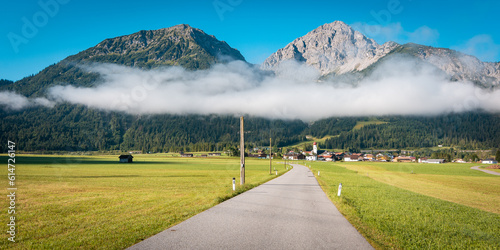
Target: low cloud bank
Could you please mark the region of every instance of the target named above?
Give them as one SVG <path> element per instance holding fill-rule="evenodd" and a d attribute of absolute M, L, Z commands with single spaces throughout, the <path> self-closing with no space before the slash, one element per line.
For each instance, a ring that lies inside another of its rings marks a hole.
<path fill-rule="evenodd" d="M 364 79 L 355 86 L 351 84 L 318 80 L 320 76 L 316 69 L 293 61 L 282 63 L 274 74 L 264 72 L 253 66 L 239 61 L 216 65 L 209 70 L 189 71 L 179 67 L 170 67 L 146 70 L 111 64 L 96 64 L 87 68 L 92 71 L 103 75 L 104 83 L 92 88 L 68 86 L 56 86 L 49 89 L 47 98 L 56 102 L 66 102 L 85 105 L 91 108 L 113 111 L 121 111 L 132 114 L 214 114 L 247 115 L 269 118 L 286 119 L 299 119 L 310 121 L 333 116 L 402 115 L 434 115 L 451 112 L 461 112 L 481 109 L 490 112 L 500 112 L 500 90 L 485 91 L 467 82 L 450 82 L 443 74 L 432 67 L 405 60 L 393 60 L 385 63 L 369 77 Z M 27 100 L 20 97 L 22 103 Z"/>
<path fill-rule="evenodd" d="M 34 106 L 38 106 L 53 107 L 55 103 L 45 98 L 31 98 L 31 99 L 17 93 L 8 91 L 3 91 L 5 92 L 0 92 L 0 108 L 8 110 L 19 110 L 30 107 Z"/>

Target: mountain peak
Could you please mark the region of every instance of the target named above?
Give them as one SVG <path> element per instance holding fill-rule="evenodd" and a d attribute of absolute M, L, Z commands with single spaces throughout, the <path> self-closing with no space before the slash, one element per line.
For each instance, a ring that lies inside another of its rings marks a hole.
<path fill-rule="evenodd" d="M 379 59 L 387 54 L 398 45 L 394 43 L 379 45 L 372 39 L 368 38 L 359 32 L 354 30 L 348 25 L 341 21 L 325 24 L 298 38 L 266 59 L 261 66 L 266 69 L 274 69 L 280 62 L 293 59 L 304 62 L 318 69 L 324 75 L 332 73 L 339 74 L 356 71 L 361 71 Z"/>
<path fill-rule="evenodd" d="M 363 75 L 377 67 L 382 58 L 398 55 L 403 55 L 417 58 L 423 62 L 429 63 L 447 74 L 452 81 L 470 81 L 480 86 L 489 87 L 500 85 L 500 63 L 481 62 L 478 58 L 445 48 L 436 48 L 429 46 L 412 43 L 401 45 L 391 41 L 385 43 L 381 45 L 341 21 L 337 21 L 322 25 L 303 36 L 296 39 L 267 58 L 260 67 L 273 70 L 282 62 L 288 60 L 296 60 L 307 64 L 319 70 L 322 75 L 338 75 L 361 72 Z"/>
<path fill-rule="evenodd" d="M 341 21 L 335 21 L 331 23 L 328 23 L 324 24 L 317 28 L 317 29 L 328 30 L 352 30 L 352 28 L 348 25 Z"/>
<path fill-rule="evenodd" d="M 176 25 L 169 28 L 185 29 L 192 29 L 192 27 L 190 25 L 186 24 L 180 24 Z"/>
<path fill-rule="evenodd" d="M 232 60 L 246 60 L 239 51 L 229 46 L 226 42 L 218 40 L 215 36 L 207 34 L 201 30 L 192 27 L 186 24 L 181 24 L 172 27 L 155 30 L 142 30 L 132 34 L 106 39 L 95 46 L 74 55 L 68 57 L 56 64 L 49 66 L 36 75 L 25 78 L 17 82 L 13 89 L 28 96 L 41 94 L 48 88 L 58 83 L 63 82 L 78 86 L 89 86 L 98 81 L 99 75 L 76 65 L 91 63 L 109 63 L 142 68 L 152 68 L 163 66 L 177 65 L 191 70 L 206 69 L 217 63 L 226 62 Z"/>
<path fill-rule="evenodd" d="M 197 28 L 194 28 L 187 24 L 179 24 L 174 26 L 160 29 L 156 30 L 151 30 L 149 31 L 166 32 L 170 32 L 174 31 L 181 32 L 180 34 L 184 34 L 186 35 L 193 31 L 193 30 Z"/>
<path fill-rule="evenodd" d="M 75 62 L 83 61 L 117 63 L 132 66 L 145 67 L 149 68 L 158 65 L 179 65 L 191 69 L 201 69 L 210 67 L 212 64 L 229 59 L 246 61 L 239 51 L 230 47 L 226 42 L 217 40 L 215 36 L 207 34 L 201 30 L 190 26 L 186 24 L 180 24 L 172 27 L 155 30 L 143 30 L 132 34 L 104 40 L 94 47 L 88 49 L 76 55 L 69 57 L 64 60 Z"/>
<path fill-rule="evenodd" d="M 207 34 L 202 30 L 197 28 L 195 28 L 187 24 L 179 24 L 174 26 L 157 30 L 155 31 L 172 32 L 181 32 L 177 34 L 180 35 L 191 35 L 194 31 L 199 32 L 208 36 L 211 36 Z M 154 31 L 156 30 L 151 30 Z"/>

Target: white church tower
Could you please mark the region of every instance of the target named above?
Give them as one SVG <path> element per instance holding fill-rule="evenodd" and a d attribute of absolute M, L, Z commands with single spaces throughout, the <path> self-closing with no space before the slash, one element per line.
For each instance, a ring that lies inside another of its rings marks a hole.
<path fill-rule="evenodd" d="M 317 144 L 315 141 L 313 144 L 313 148 L 312 153 L 315 155 L 317 155 Z"/>

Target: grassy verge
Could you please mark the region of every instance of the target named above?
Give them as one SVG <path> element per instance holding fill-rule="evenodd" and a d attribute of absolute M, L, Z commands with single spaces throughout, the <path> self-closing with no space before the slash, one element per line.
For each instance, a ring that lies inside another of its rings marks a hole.
<path fill-rule="evenodd" d="M 487 167 L 491 165 L 472 164 L 475 166 L 479 166 L 482 170 L 483 169 L 491 171 L 500 173 L 500 169 L 488 169 Z M 495 165 L 497 165 L 496 163 Z"/>
<path fill-rule="evenodd" d="M 500 214 L 500 182 L 500 178 L 475 170 L 469 168 L 475 164 L 445 164 L 441 165 L 429 164 L 403 163 L 338 163 L 338 165 L 357 172 L 362 175 L 366 175 L 375 180 L 404 189 L 437 198 L 449 201 L 495 213 Z"/>
<path fill-rule="evenodd" d="M 395 248 L 412 249 L 421 248 L 434 249 L 438 248 L 483 249 L 500 249 L 500 215 L 480 209 L 426 195 L 373 179 L 372 176 L 378 171 L 387 171 L 386 174 L 410 172 L 406 175 L 419 175 L 412 174 L 407 165 L 402 165 L 387 163 L 380 165 L 366 164 L 350 165 L 355 166 L 357 170 L 347 169 L 343 163 L 312 163 L 313 172 L 321 171 L 318 180 L 327 194 L 337 207 L 356 228 L 377 248 Z M 481 173 L 477 173 L 472 170 L 454 169 L 451 164 L 440 170 L 438 166 L 432 171 L 432 166 L 424 166 L 423 172 L 429 172 L 444 176 L 461 176 L 470 178 L 483 177 Z M 343 185 L 341 197 L 336 197 L 339 183 Z M 496 182 L 495 177 L 489 177 L 491 182 Z M 450 178 L 450 182 L 456 182 L 457 179 Z M 440 192 L 437 184 L 435 192 Z M 408 178 L 407 182 L 412 182 L 412 178 Z M 394 168 L 390 171 L 384 168 Z"/>
<path fill-rule="evenodd" d="M 167 158 L 163 155 L 136 155 L 132 164 L 119 164 L 117 156 L 90 156 L 84 157 L 54 156 L 30 156 L 16 155 L 17 204 L 16 219 L 17 228 L 16 243 L 8 243 L 6 233 L 0 248 L 19 249 L 41 248 L 46 249 L 103 249 L 122 249 L 149 237 L 219 203 L 224 200 L 275 177 L 269 174 L 269 161 L 248 159 L 246 166 L 246 187 L 238 187 L 237 193 L 232 191 L 232 178 L 239 180 L 239 158 L 209 158 L 203 159 Z M 8 182 L 6 167 L 2 173 L 0 188 L 6 190 Z M 6 212 L 0 221 L 5 225 L 9 222 Z M 0 157 L 0 162 L 7 162 L 5 155 Z M 2 207 L 7 208 L 7 200 L 3 199 Z M 277 168 L 280 174 L 285 172 L 284 168 Z"/>

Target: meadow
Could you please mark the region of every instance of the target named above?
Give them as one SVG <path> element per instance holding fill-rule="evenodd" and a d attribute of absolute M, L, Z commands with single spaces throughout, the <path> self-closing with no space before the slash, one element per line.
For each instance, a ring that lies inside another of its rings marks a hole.
<path fill-rule="evenodd" d="M 276 177 L 275 173 L 269 176 L 269 160 L 247 159 L 246 165 L 246 186 L 239 187 L 239 159 L 222 157 L 194 158 L 167 157 L 161 154 L 155 155 L 134 155 L 134 163 L 118 163 L 118 156 L 59 156 L 21 155 L 17 154 L 16 159 L 16 172 L 17 198 L 16 222 L 17 226 L 16 243 L 7 242 L 8 234 L 4 233 L 5 239 L 0 242 L 1 249 L 123 249 L 181 222 L 233 196 Z M 8 188 L 7 167 L 3 168 L 0 187 L 4 190 Z M 6 211 L 0 220 L 3 225 L 8 224 L 9 216 Z M 286 171 L 283 165 L 275 164 L 279 176 Z M 232 177 L 236 177 L 237 191 L 232 191 Z M 3 199 L 1 206 L 7 210 L 9 200 Z M 7 156 L 1 155 L 0 162 L 7 164 Z"/>
<path fill-rule="evenodd" d="M 444 164 L 440 165 L 409 163 L 371 163 L 365 162 L 355 163 L 347 162 L 329 163 L 315 162 L 306 164 L 311 167 L 322 187 L 332 201 L 346 218 L 365 236 L 374 247 L 384 249 L 388 248 L 405 249 L 458 249 L 500 249 L 500 209 L 500 177 L 486 174 L 479 171 L 470 169 L 471 164 Z M 338 186 L 342 182 L 341 197 L 337 196 Z"/>
<path fill-rule="evenodd" d="M 387 122 L 381 121 L 376 118 L 370 118 L 369 120 L 365 121 L 358 121 L 353 129 L 354 130 L 358 130 L 364 127 L 364 126 L 371 125 L 377 125 L 389 123 Z"/>

